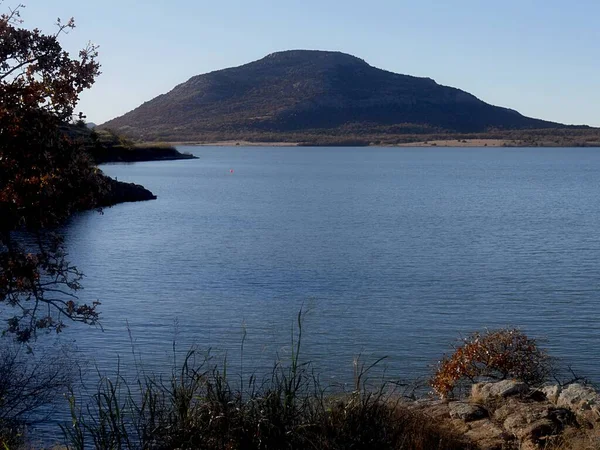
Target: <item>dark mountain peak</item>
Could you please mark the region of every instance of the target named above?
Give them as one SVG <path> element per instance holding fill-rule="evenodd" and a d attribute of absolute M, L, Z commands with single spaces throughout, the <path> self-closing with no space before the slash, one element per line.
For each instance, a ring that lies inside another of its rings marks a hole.
<path fill-rule="evenodd" d="M 255 62 L 258 63 L 291 65 L 306 64 L 336 66 L 340 65 L 349 66 L 369 66 L 365 61 L 357 57 L 337 51 L 307 50 L 289 50 L 272 53 L 261 59 Z"/>
<path fill-rule="evenodd" d="M 175 87 L 173 91 L 179 91 L 202 90 L 204 94 L 211 90 L 227 97 L 227 91 L 233 94 L 239 91 L 240 87 L 246 87 L 250 89 L 265 85 L 269 86 L 273 83 L 295 83 L 313 79 L 317 76 L 334 71 L 350 71 L 362 69 L 370 69 L 377 70 L 369 65 L 362 59 L 337 51 L 305 50 L 290 50 L 272 53 L 258 60 L 235 67 L 223 69 L 192 77 L 186 82 Z"/>
<path fill-rule="evenodd" d="M 348 129 L 379 133 L 383 130 L 399 130 L 455 132 L 480 132 L 492 129 L 526 129 L 555 127 L 561 125 L 522 116 L 516 111 L 490 105 L 459 89 L 440 85 L 431 79 L 398 74 L 373 67 L 360 58 L 337 51 L 303 50 L 291 50 L 273 53 L 259 60 L 235 67 L 196 76 L 126 114 L 103 125 L 128 136 L 144 140 L 199 140 L 207 136 L 217 136 L 223 140 L 236 136 L 256 136 L 277 133 L 341 133 Z"/>

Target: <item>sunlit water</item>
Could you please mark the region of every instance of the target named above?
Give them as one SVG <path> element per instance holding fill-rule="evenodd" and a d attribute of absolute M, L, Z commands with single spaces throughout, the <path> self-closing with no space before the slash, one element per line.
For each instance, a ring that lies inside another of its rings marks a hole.
<path fill-rule="evenodd" d="M 552 353 L 590 379 L 600 382 L 600 232 L 600 152 L 595 149 L 230 148 L 186 147 L 198 160 L 102 166 L 107 175 L 144 185 L 159 197 L 155 201 L 118 205 L 99 214 L 91 211 L 74 217 L 66 227 L 66 242 L 71 259 L 85 274 L 83 300 L 100 299 L 104 330 L 80 326 L 69 327 L 62 339 L 74 340 L 82 353 L 92 357 L 100 368 L 115 367 L 118 355 L 124 370 L 130 369 L 132 341 L 147 368 L 166 371 L 172 356 L 173 341 L 180 350 L 195 344 L 227 355 L 234 372 L 239 367 L 242 336 L 245 329 L 244 369 L 266 372 L 276 359 L 287 360 L 297 311 L 305 309 L 303 359 L 313 361 L 325 380 L 340 382 L 351 380 L 353 358 L 361 353 L 367 361 L 387 354 L 387 375 L 407 379 L 429 375 L 431 367 L 460 335 L 488 327 L 515 326 L 542 340 Z"/>

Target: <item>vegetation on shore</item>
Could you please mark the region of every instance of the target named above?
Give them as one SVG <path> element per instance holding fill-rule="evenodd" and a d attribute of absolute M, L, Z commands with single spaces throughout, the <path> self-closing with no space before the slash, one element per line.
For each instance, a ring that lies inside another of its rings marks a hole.
<path fill-rule="evenodd" d="M 415 390 L 385 378 L 377 369 L 381 359 L 368 364 L 356 359 L 353 384 L 348 391 L 339 386 L 324 386 L 310 364 L 301 359 L 303 313 L 299 313 L 290 358 L 286 363 L 277 362 L 264 378 L 255 374 L 231 374 L 227 360 L 216 361 L 208 354 L 192 348 L 180 361 L 174 348 L 171 373 L 148 373 L 140 360 L 125 372 L 108 375 L 99 374 L 95 385 L 75 386 L 64 365 L 20 366 L 14 354 L 0 360 L 0 373 L 10 375 L 0 378 L 0 404 L 0 445 L 10 449 L 29 448 L 24 423 L 36 408 L 58 398 L 70 405 L 71 419 L 55 430 L 54 444 L 71 449 L 292 449 L 489 450 L 496 449 L 593 450 L 600 441 L 600 425 L 584 409 L 581 418 L 575 402 L 572 411 L 549 403 L 553 390 L 529 389 L 555 377 L 545 353 L 536 346 L 534 341 L 517 330 L 505 329 L 473 334 L 448 357 L 444 358 L 429 383 L 438 390 L 441 372 L 451 373 L 448 361 L 461 361 L 462 366 L 474 368 L 467 377 L 473 385 L 473 394 L 439 402 L 427 396 L 414 397 Z M 570 380 L 563 384 L 600 398 L 598 394 Z M 577 394 L 570 397 L 583 404 L 584 399 Z M 60 395 L 67 387 L 70 391 L 66 399 Z M 505 380 L 486 384 L 486 380 Z M 521 383 L 526 378 L 533 384 Z"/>
<path fill-rule="evenodd" d="M 153 449 L 350 449 L 393 449 L 416 450 L 436 449 L 443 450 L 475 448 L 470 443 L 445 427 L 430 423 L 421 415 L 401 406 L 401 397 L 391 385 L 372 383 L 368 373 L 375 365 L 357 364 L 354 387 L 351 392 L 332 391 L 329 386 L 323 386 L 309 364 L 301 361 L 302 318 L 298 315 L 298 330 L 288 365 L 275 364 L 270 375 L 263 379 L 253 375 L 242 379 L 229 373 L 226 360 L 220 365 L 192 350 L 167 378 L 141 372 L 133 382 L 124 376 L 102 377 L 90 403 L 71 395 L 72 423 L 63 427 L 68 448 L 77 449 L 92 448 Z"/>
<path fill-rule="evenodd" d="M 135 143 L 132 141 L 117 134 L 110 130 L 101 130 L 89 129 L 82 120 L 78 124 L 65 127 L 65 131 L 74 139 L 80 143 L 96 164 L 119 162 L 161 161 L 187 159 L 197 159 L 189 153 L 181 153 L 172 145 L 156 143 L 144 144 Z"/>
<path fill-rule="evenodd" d="M 177 136 L 166 136 L 155 142 L 177 142 L 181 144 L 217 144 L 221 142 L 231 145 L 242 143 L 287 144 L 303 146 L 354 146 L 358 147 L 375 146 L 452 146 L 459 147 L 466 146 L 539 147 L 600 147 L 600 129 L 591 127 L 573 128 L 518 130 L 497 130 L 478 133 L 453 133 L 440 131 L 436 132 L 430 130 L 425 133 L 401 133 L 382 129 L 364 130 L 354 127 L 349 127 L 338 130 L 308 130 L 300 132 L 277 133 L 273 132 L 249 132 L 203 133 L 182 141 L 177 140 Z"/>

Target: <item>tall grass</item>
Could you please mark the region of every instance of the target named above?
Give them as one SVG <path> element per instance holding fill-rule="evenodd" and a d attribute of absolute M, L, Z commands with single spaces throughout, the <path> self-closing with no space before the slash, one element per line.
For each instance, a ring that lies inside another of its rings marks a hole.
<path fill-rule="evenodd" d="M 374 389 L 369 389 L 366 375 L 377 363 L 367 365 L 356 363 L 354 391 L 347 393 L 336 393 L 322 386 L 310 363 L 301 361 L 302 315 L 300 311 L 296 330 L 292 332 L 292 353 L 288 364 L 275 364 L 269 376 L 259 380 L 254 374 L 246 378 L 241 374 L 239 382 L 231 383 L 228 377 L 226 360 L 218 364 L 209 356 L 204 358 L 195 350 L 190 350 L 180 365 L 174 368 L 168 377 L 141 374 L 132 383 L 119 374 L 113 378 L 101 377 L 90 402 L 85 404 L 72 392 L 70 398 L 72 422 L 62 427 L 67 447 L 71 449 L 97 448 L 103 449 L 375 449 L 448 450 L 470 448 L 461 439 L 402 406 L 394 389 L 384 383 Z"/>

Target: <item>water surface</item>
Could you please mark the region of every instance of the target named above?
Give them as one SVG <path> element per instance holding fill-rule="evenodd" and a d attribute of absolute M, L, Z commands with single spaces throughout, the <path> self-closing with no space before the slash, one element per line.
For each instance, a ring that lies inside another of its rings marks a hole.
<path fill-rule="evenodd" d="M 226 148 L 189 147 L 199 160 L 102 166 L 106 173 L 121 180 L 143 184 L 159 197 L 156 201 L 117 205 L 100 215 L 92 211 L 75 216 L 67 226 L 67 245 L 71 258 L 86 275 L 83 299 L 100 299 L 104 330 L 73 326 L 67 332 L 87 354 L 91 350 L 100 367 L 114 364 L 118 354 L 126 362 L 131 348 L 127 325 L 146 364 L 161 371 L 170 360 L 173 339 L 181 349 L 193 344 L 227 353 L 232 366 L 239 365 L 242 329 L 247 330 L 243 365 L 264 372 L 276 358 L 287 359 L 295 316 L 301 307 L 308 311 L 304 324 L 304 356 L 317 364 L 325 379 L 344 380 L 351 378 L 353 358 L 361 352 L 367 359 L 387 355 L 388 374 L 401 379 L 430 374 L 431 366 L 459 335 L 487 327 L 516 326 L 546 342 L 553 355 L 561 357 L 583 375 L 600 382 L 599 238 L 600 154 L 596 149 Z"/>

